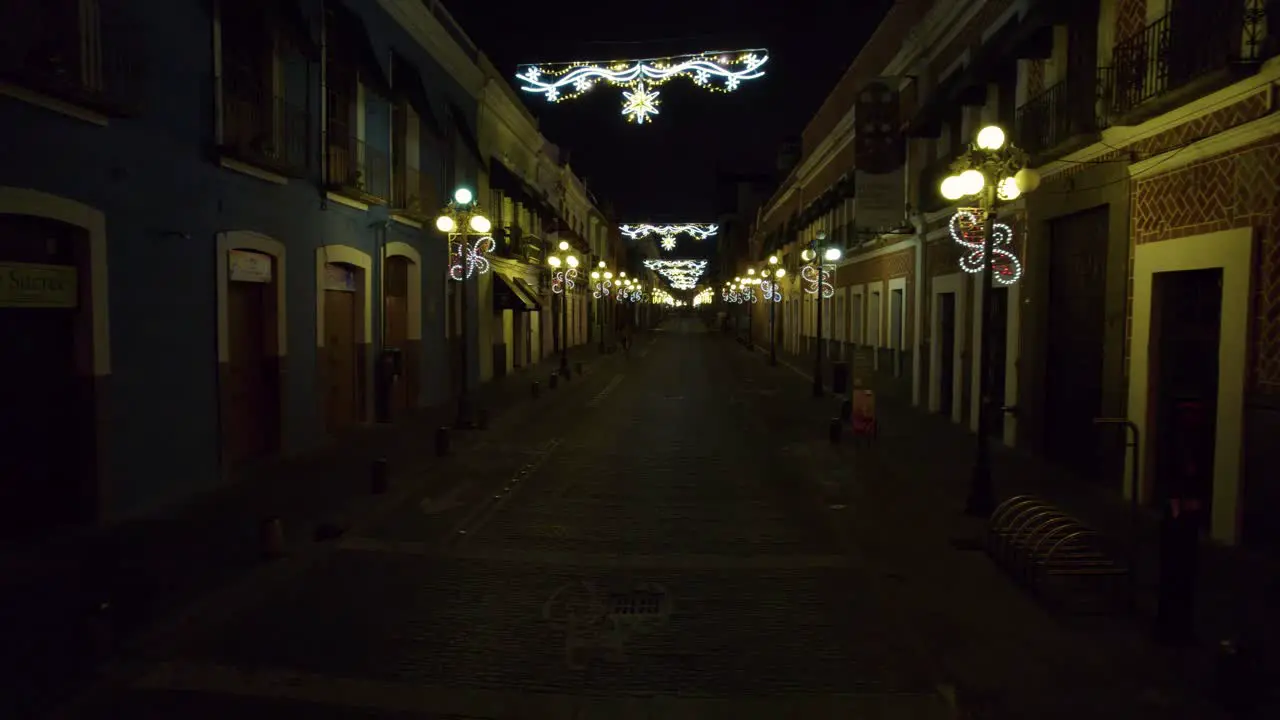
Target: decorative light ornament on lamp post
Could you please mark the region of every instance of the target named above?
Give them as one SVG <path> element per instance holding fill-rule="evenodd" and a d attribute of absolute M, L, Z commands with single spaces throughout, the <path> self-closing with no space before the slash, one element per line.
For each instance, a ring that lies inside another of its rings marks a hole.
<path fill-rule="evenodd" d="M 560 347 L 561 353 L 559 373 L 564 377 L 569 378 L 569 364 L 567 356 L 567 310 L 569 298 L 569 292 L 575 288 L 574 280 L 578 277 L 578 258 L 570 252 L 570 244 L 566 241 L 560 241 L 558 245 L 558 253 L 548 256 L 547 262 L 552 272 L 551 287 L 553 294 L 560 297 L 561 315 Z"/>
<path fill-rule="evenodd" d="M 605 261 L 600 260 L 597 269 L 591 272 L 591 278 L 593 282 L 593 296 L 597 301 L 597 310 L 599 334 L 599 349 L 601 353 L 605 352 L 605 322 L 604 317 L 608 305 L 602 301 L 609 298 L 612 286 L 613 273 L 607 269 Z"/>
<path fill-rule="evenodd" d="M 771 365 L 777 365 L 775 320 L 776 304 L 782 301 L 782 296 L 780 290 L 780 281 L 785 275 L 785 269 L 778 266 L 779 261 L 776 255 L 769 257 L 768 262 L 769 267 L 764 273 L 766 279 L 762 281 L 761 286 L 765 301 L 769 303 L 770 362 Z"/>
<path fill-rule="evenodd" d="M 970 251 L 961 258 L 961 267 L 971 273 L 981 272 L 981 296 L 983 317 L 980 331 L 977 447 L 965 509 L 967 514 L 986 517 L 994 510 L 995 502 L 991 476 L 989 436 L 994 419 L 991 395 L 994 383 L 994 332 L 998 323 L 994 320 L 993 281 L 1008 285 L 1017 281 L 1021 274 L 1021 265 L 1012 249 L 1013 232 L 1007 225 L 996 222 L 997 207 L 1003 201 L 1011 201 L 1039 186 L 1039 174 L 1028 167 L 1029 155 L 1007 141 L 1004 129 L 991 125 L 980 129 L 975 141 L 953 164 L 954 173 L 941 182 L 940 191 L 944 198 L 953 201 L 970 198 L 977 202 L 974 208 L 961 208 L 951 222 L 952 238 Z"/>
<path fill-rule="evenodd" d="M 815 322 L 815 335 L 816 339 L 814 355 L 813 391 L 814 397 L 820 397 L 824 394 L 822 374 L 823 329 L 822 325 L 824 300 L 828 299 L 834 295 L 834 289 L 831 283 L 834 274 L 835 264 L 842 256 L 840 248 L 832 246 L 826 247 L 822 246 L 827 237 L 825 231 L 817 231 L 808 248 L 803 251 L 801 257 L 807 264 L 802 268 L 801 277 L 806 283 L 805 291 L 814 295 L 817 304 Z"/>
<path fill-rule="evenodd" d="M 466 281 L 476 275 L 484 274 L 491 269 L 486 254 L 492 251 L 495 245 L 490 233 L 491 223 L 476 207 L 472 191 L 464 186 L 456 189 L 450 202 L 435 221 L 436 230 L 446 234 L 449 250 L 448 278 L 461 284 L 458 292 L 460 320 L 459 354 L 460 358 L 457 417 L 455 425 L 460 428 L 475 427 L 471 414 L 468 376 L 467 329 L 468 325 Z"/>

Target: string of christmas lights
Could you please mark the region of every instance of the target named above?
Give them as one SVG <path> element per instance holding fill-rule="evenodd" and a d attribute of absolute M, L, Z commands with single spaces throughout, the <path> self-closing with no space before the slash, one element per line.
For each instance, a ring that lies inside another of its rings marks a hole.
<path fill-rule="evenodd" d="M 491 264 L 485 255 L 495 249 L 495 241 L 488 236 L 478 238 L 473 244 L 468 245 L 465 239 L 450 241 L 450 265 L 448 273 L 451 279 L 460 282 L 470 278 L 474 275 L 488 273 Z"/>
<path fill-rule="evenodd" d="M 551 288 L 554 294 L 559 294 L 563 293 L 567 290 L 573 290 L 575 287 L 575 282 L 578 272 L 576 268 L 568 268 L 568 269 L 554 272 L 552 276 L 552 284 Z"/>
<path fill-rule="evenodd" d="M 834 265 L 823 265 L 820 272 L 815 265 L 807 265 L 802 268 L 801 273 L 802 280 L 806 283 L 805 292 L 816 295 L 821 287 L 821 297 L 825 299 L 830 298 L 834 295 L 834 289 L 831 281 L 835 269 Z"/>
<path fill-rule="evenodd" d="M 673 260 L 645 259 L 644 264 L 646 268 L 663 276 L 669 281 L 674 289 L 681 290 L 691 290 L 696 287 L 699 279 L 705 271 L 708 261 L 704 259 L 679 259 Z"/>
<path fill-rule="evenodd" d="M 523 91 L 542 95 L 549 101 L 555 103 L 579 97 L 601 83 L 629 89 L 624 95 L 622 114 L 629 121 L 643 125 L 658 113 L 658 92 L 651 89 L 676 78 L 685 77 L 700 87 L 717 92 L 730 92 L 737 89 L 743 81 L 754 80 L 764 76 L 763 66 L 768 60 L 767 51 L 760 49 L 706 52 L 697 54 L 633 60 L 593 61 L 520 65 L 516 77 Z"/>
<path fill-rule="evenodd" d="M 761 290 L 766 301 L 781 302 L 782 298 L 779 285 L 767 280 L 762 280 L 760 283 Z"/>
<path fill-rule="evenodd" d="M 975 274 L 982 272 L 985 260 L 985 230 L 981 210 L 965 208 L 953 215 L 949 223 L 951 235 L 954 241 L 968 250 L 960 259 L 960 266 L 966 273 Z M 1015 284 L 1021 277 L 1023 271 L 1021 263 L 1012 250 L 1013 230 L 1006 224 L 996 222 L 993 227 L 992 260 L 993 278 L 996 283 L 1007 286 Z"/>
<path fill-rule="evenodd" d="M 682 234 L 687 235 L 696 240 L 703 240 L 716 235 L 718 231 L 718 225 L 714 224 L 686 223 L 656 224 L 625 224 L 619 226 L 620 232 L 629 239 L 636 240 L 653 235 L 658 235 L 660 239 L 660 245 L 662 249 L 669 252 L 675 250 L 677 242 L 676 237 Z"/>
<path fill-rule="evenodd" d="M 692 302 L 693 306 L 697 307 L 701 305 L 708 304 L 714 301 L 714 293 L 711 288 L 704 288 L 695 295 Z"/>

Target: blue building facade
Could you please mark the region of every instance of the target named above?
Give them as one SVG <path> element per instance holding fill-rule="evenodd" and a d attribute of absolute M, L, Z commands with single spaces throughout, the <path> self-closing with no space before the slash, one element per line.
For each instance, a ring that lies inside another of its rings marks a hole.
<path fill-rule="evenodd" d="M 0 12 L 0 125 L 7 140 L 0 147 L 0 325 L 5 345 L 0 402 L 13 409 L 0 429 L 0 453 L 18 469 L 0 484 L 0 502 L 20 533 L 39 533 L 62 524 L 110 522 L 155 511 L 235 479 L 237 469 L 259 458 L 305 451 L 354 425 L 390 418 L 446 398 L 451 387 L 446 320 L 446 247 L 430 223 L 451 188 L 476 182 L 480 164 L 475 144 L 476 100 L 436 64 L 430 54 L 374 2 L 311 0 L 67 0 L 39 3 L 22 1 Z"/>

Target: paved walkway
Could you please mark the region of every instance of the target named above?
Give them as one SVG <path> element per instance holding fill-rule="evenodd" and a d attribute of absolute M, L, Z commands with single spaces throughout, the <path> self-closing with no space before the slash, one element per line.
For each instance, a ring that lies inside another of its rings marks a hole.
<path fill-rule="evenodd" d="M 72 717 L 299 717 L 650 718 L 951 718 L 931 660 L 907 639 L 907 627 L 861 559 L 849 555 L 794 476 L 795 466 L 756 419 L 767 410 L 759 396 L 743 389 L 738 373 L 751 372 L 732 347 L 693 320 L 676 323 L 633 346 L 630 357 L 580 383 L 581 393 L 516 436 L 495 432 L 457 457 L 450 482 L 404 495 L 394 506 L 361 520 L 342 540 L 302 562 L 281 566 L 251 590 L 216 600 L 217 610 L 132 650 L 115 689 L 76 709 Z"/>
<path fill-rule="evenodd" d="M 455 415 L 453 402 L 422 410 L 398 423 L 372 425 L 357 430 L 312 453 L 266 464 L 249 472 L 240 481 L 167 514 L 97 532 L 53 539 L 36 546 L 0 552 L 0 629 L 6 641 L 0 655 L 0 718 L 38 715 L 45 706 L 86 681 L 100 661 L 190 601 L 260 571 L 259 527 L 265 517 L 281 517 L 289 553 L 298 554 L 315 543 L 315 529 L 322 524 L 345 528 L 387 499 L 370 492 L 370 467 L 375 457 L 389 460 L 392 496 L 405 485 L 437 482 L 450 471 L 450 461 L 434 457 L 435 428 L 450 425 Z M 548 380 L 560 362 L 557 356 L 481 386 L 475 392 L 476 405 L 490 410 L 492 430 L 454 433 L 453 443 L 466 448 L 486 436 L 517 433 L 540 413 L 555 412 L 564 394 L 580 394 L 572 380 L 551 391 Z M 570 359 L 593 372 L 622 361 L 621 355 L 600 356 L 594 344 L 570 349 Z M 532 398 L 532 381 L 540 381 L 541 398 Z M 108 602 L 106 613 L 94 611 Z"/>
<path fill-rule="evenodd" d="M 993 477 L 998 499 L 1027 494 L 1048 499 L 1112 537 L 1121 548 L 1135 544 L 1137 614 L 1099 625 L 1104 634 L 1119 637 L 1147 658 L 1143 661 L 1201 696 L 1213 695 L 1215 641 L 1224 638 L 1244 638 L 1262 649 L 1280 647 L 1280 574 L 1273 560 L 1238 549 L 1205 546 L 1202 553 L 1197 628 L 1199 644 L 1178 650 L 1156 649 L 1149 640 L 1158 578 L 1158 518 L 1155 512 L 1143 508 L 1135 528 L 1129 506 L 1112 490 L 1074 477 L 1031 456 L 1001 447 L 993 455 Z M 945 419 L 881 397 L 878 403 L 880 437 L 856 459 L 849 457 L 835 463 L 848 467 L 860 462 L 891 478 L 893 488 L 909 488 L 910 498 L 929 499 L 939 511 L 928 527 L 941 527 L 954 536 L 975 536 L 982 528 L 960 515 L 974 451 L 974 435 Z M 779 353 L 780 370 L 796 378 L 796 392 L 804 393 L 811 385 L 812 357 Z M 1254 716 L 1263 718 L 1280 711 L 1280 695 L 1264 683 L 1262 700 Z M 1254 678 L 1280 677 L 1276 654 L 1264 654 L 1250 671 Z M 826 388 L 831 390 L 830 364 L 826 364 Z M 834 414 L 834 398 L 820 414 Z M 760 361 L 767 361 L 767 351 L 757 348 Z M 910 521 L 912 528 L 921 525 L 920 518 Z"/>

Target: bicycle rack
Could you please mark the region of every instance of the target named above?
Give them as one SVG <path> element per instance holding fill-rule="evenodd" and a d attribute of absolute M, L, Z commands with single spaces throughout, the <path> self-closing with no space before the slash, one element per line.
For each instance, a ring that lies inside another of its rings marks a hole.
<path fill-rule="evenodd" d="M 1011 498 L 1001 503 L 991 515 L 986 532 L 986 549 L 993 561 L 1040 599 L 1059 608 L 1080 612 L 1109 611 L 1116 609 L 1117 601 L 1130 602 L 1127 580 L 1129 569 L 1111 557 L 1104 547 L 1102 536 L 1056 506 L 1038 497 L 1025 495 Z"/>

